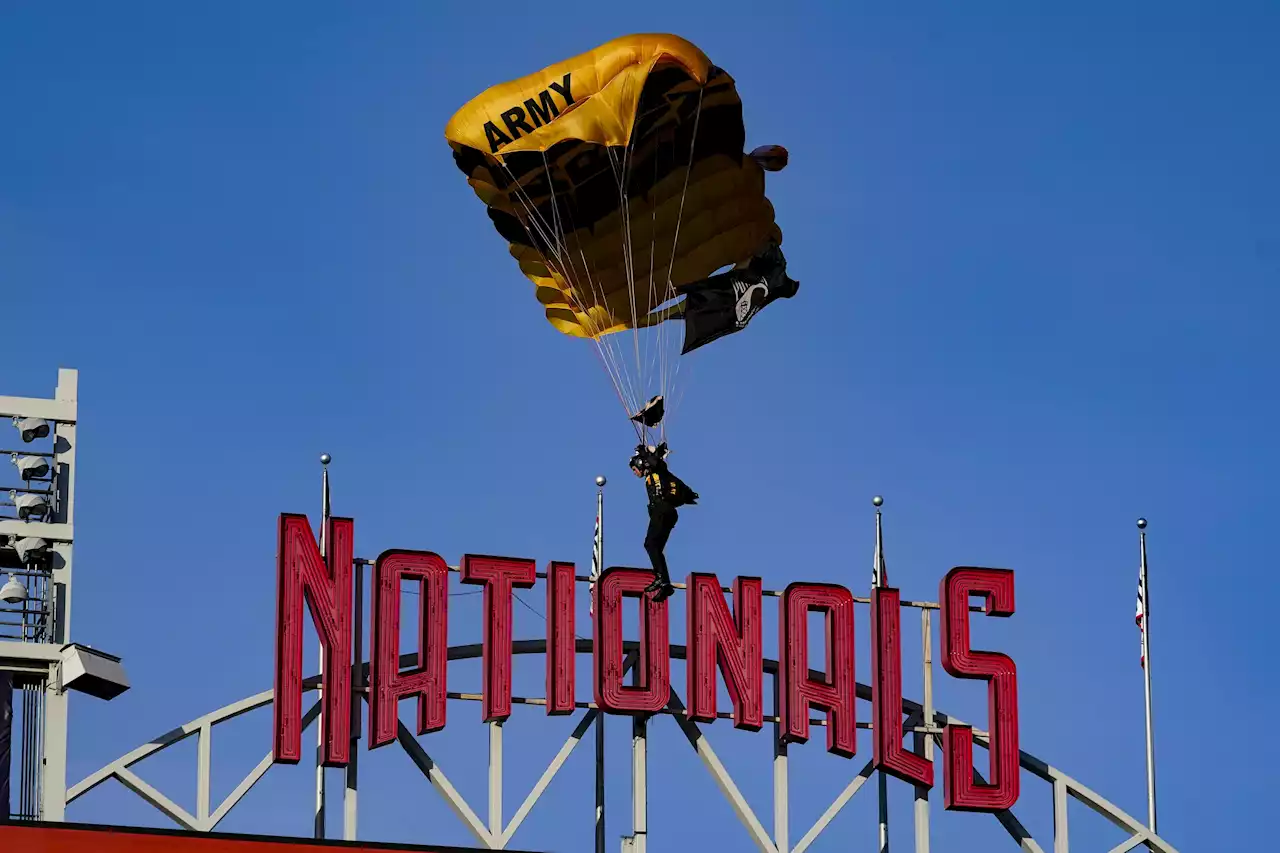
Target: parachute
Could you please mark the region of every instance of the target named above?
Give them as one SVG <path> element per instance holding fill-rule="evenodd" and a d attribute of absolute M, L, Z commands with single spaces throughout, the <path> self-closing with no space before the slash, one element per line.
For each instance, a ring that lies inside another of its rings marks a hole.
<path fill-rule="evenodd" d="M 656 411 L 664 435 L 673 407 L 653 405 L 668 396 L 682 361 L 670 345 L 670 321 L 684 319 L 686 304 L 681 290 L 730 265 L 744 268 L 763 250 L 781 245 L 782 235 L 765 192 L 764 172 L 785 168 L 788 155 L 782 146 L 762 146 L 746 155 L 743 107 L 734 80 L 691 43 L 674 35 L 648 34 L 622 37 L 517 80 L 494 86 L 468 102 L 450 119 L 444 132 L 455 159 L 533 289 L 551 325 L 564 334 L 593 341 L 620 399 L 643 441 Z"/>

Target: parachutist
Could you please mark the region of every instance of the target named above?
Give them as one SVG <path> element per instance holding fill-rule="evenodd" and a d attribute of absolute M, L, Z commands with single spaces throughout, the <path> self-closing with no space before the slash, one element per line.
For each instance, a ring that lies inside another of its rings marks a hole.
<path fill-rule="evenodd" d="M 666 543 L 678 519 L 677 507 L 695 504 L 700 496 L 668 470 L 665 459 L 669 452 L 665 442 L 655 448 L 640 444 L 630 460 L 630 468 L 636 476 L 645 479 L 648 498 L 649 523 L 644 545 L 652 564 L 655 578 L 645 591 L 655 593 L 654 601 L 662 601 L 674 592 L 664 554 Z"/>

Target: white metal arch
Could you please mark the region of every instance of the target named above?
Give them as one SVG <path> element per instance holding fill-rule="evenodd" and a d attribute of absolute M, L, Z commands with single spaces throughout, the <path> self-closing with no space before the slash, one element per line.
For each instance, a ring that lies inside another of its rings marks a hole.
<path fill-rule="evenodd" d="M 99 769 L 67 790 L 68 805 L 110 779 L 116 779 L 186 830 L 212 832 L 274 764 L 270 753 L 215 807 L 210 798 L 213 726 L 273 703 L 274 691 L 268 690 L 235 702 L 170 731 Z M 807 833 L 794 845 L 789 842 L 785 748 L 778 749 L 775 766 L 774 830 L 771 835 L 741 794 L 699 726 L 683 717 L 684 705 L 674 689 L 665 712 L 673 716 L 757 846 L 763 853 L 804 853 L 840 811 L 876 772 L 869 760 Z M 580 702 L 578 724 L 509 822 L 504 820 L 500 800 L 494 803 L 492 783 L 487 820 L 461 796 L 410 730 L 401 722 L 397 742 L 478 841 L 486 849 L 504 849 L 565 761 L 600 715 L 593 703 Z M 1125 853 L 1143 844 L 1154 853 L 1177 853 L 1176 849 L 1127 813 L 1075 779 L 1024 751 L 1020 757 L 1021 768 L 1051 785 L 1054 822 L 1053 853 L 1070 853 L 1067 813 L 1069 798 L 1079 801 L 1127 833 L 1129 837 L 1110 852 Z M 132 768 L 143 760 L 194 735 L 198 738 L 196 815 L 188 812 L 138 776 Z M 924 704 L 904 699 L 905 731 L 913 733 L 917 749 L 930 757 L 947 723 L 963 724 L 959 719 L 927 708 L 929 696 Z M 1024 852 L 1048 853 L 1010 810 L 994 816 Z M 928 850 L 928 792 L 917 792 L 916 850 Z M 490 775 L 501 791 L 501 726 L 492 724 Z M 513 654 L 546 654 L 546 640 L 530 640 L 513 643 Z M 450 647 L 449 661 L 481 657 L 480 643 Z M 318 700 L 305 712 L 303 726 L 308 728 L 320 714 Z M 319 675 L 304 680 L 303 691 L 315 691 L 320 685 Z M 592 641 L 577 639 L 577 654 L 591 654 Z M 514 704 L 544 705 L 545 699 L 514 697 Z M 629 668 L 636 658 L 637 643 L 625 643 Z M 417 654 L 402 655 L 401 669 L 416 666 Z M 671 658 L 686 659 L 686 647 L 672 644 Z M 633 781 L 644 787 L 643 752 Z M 870 701 L 871 687 L 858 683 L 858 698 Z M 453 700 L 479 700 L 478 694 L 449 693 Z M 776 678 L 777 661 L 765 660 L 764 671 Z M 986 733 L 975 731 L 975 742 L 985 748 L 989 743 Z M 643 750 L 643 722 L 638 723 L 639 739 Z M 632 837 L 624 838 L 624 850 L 632 849 Z M 496 737 L 497 762 L 491 752 Z M 777 722 L 776 712 L 767 722 Z M 932 726 L 922 723 L 931 716 Z"/>

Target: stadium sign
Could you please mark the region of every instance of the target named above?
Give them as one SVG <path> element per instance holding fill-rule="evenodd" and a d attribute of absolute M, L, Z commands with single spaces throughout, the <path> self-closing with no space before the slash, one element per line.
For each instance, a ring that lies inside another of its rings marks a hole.
<path fill-rule="evenodd" d="M 304 602 L 318 633 L 322 658 L 322 765 L 343 768 L 350 758 L 353 644 L 353 519 L 330 518 L 323 557 L 306 515 L 281 514 L 278 530 L 273 758 L 276 763 L 296 764 L 301 758 Z M 370 749 L 382 747 L 396 740 L 399 701 L 416 698 L 418 735 L 446 728 L 447 688 L 448 563 L 433 551 L 385 550 L 373 564 L 368 698 Z M 948 723 L 943 734 L 944 805 L 950 811 L 996 812 L 1011 808 L 1019 796 L 1019 746 L 1016 667 L 1009 655 L 970 648 L 970 599 L 978 597 L 987 616 L 1006 617 L 1014 613 L 1014 574 L 1005 568 L 955 567 L 940 580 L 941 663 L 951 677 L 987 681 L 991 766 L 987 783 L 974 778 L 972 728 Z M 810 738 L 810 710 L 826 713 L 827 751 L 848 759 L 857 753 L 854 596 L 845 586 L 795 581 L 779 594 L 778 729 L 785 742 L 804 743 Z M 458 565 L 462 582 L 484 588 L 482 720 L 505 721 L 512 709 L 513 593 L 544 580 L 546 600 L 546 715 L 564 715 L 575 711 L 575 564 L 552 561 L 542 573 L 531 559 L 466 554 Z M 762 582 L 759 577 L 737 577 L 729 588 L 732 604 L 715 574 L 691 573 L 686 581 L 687 706 L 683 712 L 692 721 L 710 723 L 717 719 L 717 676 L 724 678 L 735 728 L 758 732 L 764 725 Z M 671 695 L 669 605 L 643 593 L 653 574 L 643 568 L 611 567 L 602 572 L 593 587 L 593 704 L 609 715 L 648 715 L 664 711 Z M 896 777 L 929 790 L 935 784 L 933 763 L 904 748 L 899 590 L 879 585 L 871 593 L 872 732 L 875 766 Z M 421 606 L 416 668 L 400 670 L 401 589 L 405 581 L 419 585 Z M 623 607 L 630 600 L 639 609 L 638 668 L 631 684 L 625 683 Z M 820 613 L 825 639 L 825 671 L 815 674 L 809 663 L 809 616 Z"/>

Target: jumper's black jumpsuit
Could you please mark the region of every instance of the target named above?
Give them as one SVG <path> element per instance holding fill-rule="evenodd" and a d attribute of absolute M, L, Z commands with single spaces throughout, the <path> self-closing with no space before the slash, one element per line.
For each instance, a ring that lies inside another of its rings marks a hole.
<path fill-rule="evenodd" d="M 656 582 L 667 587 L 670 581 L 664 550 L 671 532 L 678 520 L 678 512 L 673 501 L 678 492 L 678 486 L 664 464 L 659 462 L 650 469 L 645 479 L 649 502 L 648 509 L 650 518 L 644 546 L 653 566 Z"/>

